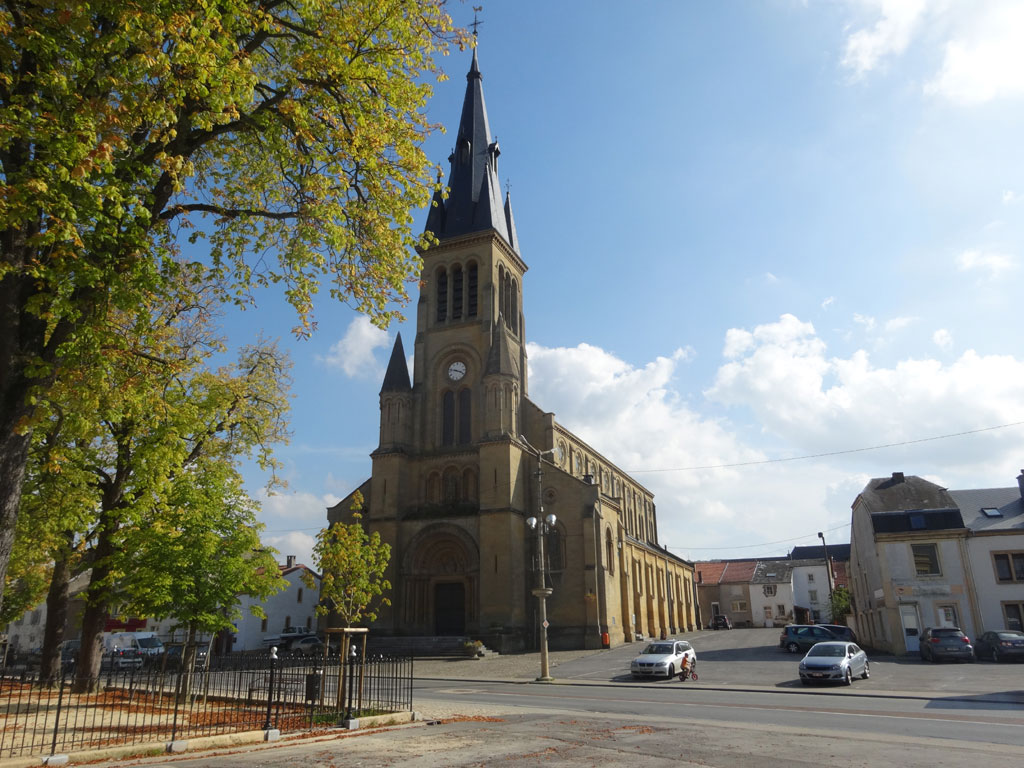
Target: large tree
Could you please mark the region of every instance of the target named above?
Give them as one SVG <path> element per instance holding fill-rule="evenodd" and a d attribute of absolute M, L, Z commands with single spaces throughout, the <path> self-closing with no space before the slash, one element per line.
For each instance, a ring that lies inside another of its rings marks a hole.
<path fill-rule="evenodd" d="M 312 298 L 325 279 L 334 297 L 352 304 L 383 326 L 393 315 L 392 300 L 407 301 L 406 284 L 419 270 L 410 210 L 428 203 L 433 178 L 420 144 L 432 128 L 424 114 L 437 54 L 456 38 L 442 0 L 155 0 L 59 0 L 55 3 L 0 1 L 0 585 L 10 556 L 27 457 L 37 410 L 62 365 L 101 353 L 112 310 L 136 313 L 175 271 L 182 238 L 205 241 L 207 249 L 191 252 L 221 289 L 221 298 L 244 301 L 252 284 L 281 283 L 298 316 L 298 333 L 312 331 Z"/>

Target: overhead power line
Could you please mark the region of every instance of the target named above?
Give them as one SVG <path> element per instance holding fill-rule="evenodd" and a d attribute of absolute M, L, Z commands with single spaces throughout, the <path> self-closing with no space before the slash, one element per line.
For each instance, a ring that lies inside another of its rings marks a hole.
<path fill-rule="evenodd" d="M 702 547 L 670 545 L 664 545 L 668 548 L 679 550 L 699 550 L 704 551 L 731 550 L 757 548 L 798 541 L 808 538 L 812 534 L 806 534 L 801 536 L 770 542 L 765 542 L 757 544 L 722 547 Z M 845 523 L 830 529 L 824 529 L 824 532 L 829 533 L 845 528 L 849 527 L 851 523 Z"/>
<path fill-rule="evenodd" d="M 790 457 L 721 464 L 671 468 L 626 470 L 630 474 L 673 472 L 739 467 L 787 462 L 834 456 L 878 450 L 886 448 L 903 446 L 975 434 L 1024 425 L 1024 421 L 1010 423 L 948 434 L 866 447 L 848 449 Z"/>

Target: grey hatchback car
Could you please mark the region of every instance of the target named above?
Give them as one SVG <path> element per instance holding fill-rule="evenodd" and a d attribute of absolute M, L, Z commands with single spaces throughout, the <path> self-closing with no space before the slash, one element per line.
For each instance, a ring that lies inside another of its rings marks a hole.
<path fill-rule="evenodd" d="M 819 642 L 841 640 L 834 633 L 822 626 L 814 625 L 787 625 L 780 634 L 779 647 L 791 653 L 809 650 L 812 646 Z"/>
<path fill-rule="evenodd" d="M 934 662 L 945 659 L 975 662 L 974 650 L 969 638 L 957 627 L 941 627 L 939 628 L 926 628 L 920 637 L 919 644 L 919 653 L 922 659 Z"/>
<path fill-rule="evenodd" d="M 855 675 L 865 680 L 870 677 L 870 666 L 865 652 L 854 643 L 842 641 L 829 641 L 814 644 L 799 665 L 799 673 L 801 681 L 805 686 L 817 682 L 837 682 L 850 686 Z"/>

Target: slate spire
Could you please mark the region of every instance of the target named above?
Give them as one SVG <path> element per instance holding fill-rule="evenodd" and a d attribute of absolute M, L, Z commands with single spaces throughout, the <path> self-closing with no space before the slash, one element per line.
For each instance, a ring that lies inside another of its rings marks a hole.
<path fill-rule="evenodd" d="M 411 382 L 400 333 L 398 333 L 382 385 L 381 394 L 388 392 L 407 392 L 411 390 Z"/>
<path fill-rule="evenodd" d="M 441 200 L 440 195 L 435 194 L 425 227 L 440 239 L 493 229 L 516 249 L 518 245 L 512 241 L 514 235 L 509 229 L 509 209 L 502 205 L 498 172 L 498 160 L 500 149 L 497 142 L 491 140 L 477 52 L 474 48 L 471 66 L 467 76 L 467 85 L 453 152 L 449 157 L 451 170 L 448 182 L 449 195 L 447 200 Z"/>

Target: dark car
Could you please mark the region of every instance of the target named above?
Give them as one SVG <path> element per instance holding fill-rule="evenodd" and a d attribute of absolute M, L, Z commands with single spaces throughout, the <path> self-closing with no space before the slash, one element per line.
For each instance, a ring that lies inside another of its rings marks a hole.
<path fill-rule="evenodd" d="M 179 669 L 182 665 L 182 660 L 186 650 L 182 644 L 172 644 L 167 646 L 164 656 L 163 664 L 166 669 Z M 198 645 L 195 649 L 194 669 L 201 669 L 206 666 L 208 653 L 208 648 L 204 645 Z M 161 663 L 158 659 L 157 664 Z"/>
<path fill-rule="evenodd" d="M 791 653 L 805 652 L 818 642 L 833 641 L 841 639 L 824 627 L 819 625 L 787 625 L 783 630 L 780 636 L 779 647 Z"/>
<path fill-rule="evenodd" d="M 990 658 L 993 662 L 997 662 L 1024 659 L 1024 632 L 1013 630 L 990 630 L 975 639 L 974 647 L 977 658 Z"/>
<path fill-rule="evenodd" d="M 727 630 L 732 629 L 732 623 L 728 616 L 719 614 L 719 615 L 714 616 L 711 622 L 710 627 L 715 630 L 723 629 Z"/>
<path fill-rule="evenodd" d="M 972 662 L 975 660 L 974 650 L 969 638 L 957 627 L 941 627 L 939 628 L 926 628 L 920 636 L 919 652 L 922 659 L 934 662 L 944 659 L 949 659 Z"/>
<path fill-rule="evenodd" d="M 841 640 L 853 643 L 857 643 L 858 642 L 856 634 L 853 629 L 845 625 L 825 624 L 817 625 L 825 628 L 834 634 Z"/>

